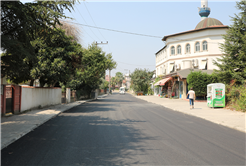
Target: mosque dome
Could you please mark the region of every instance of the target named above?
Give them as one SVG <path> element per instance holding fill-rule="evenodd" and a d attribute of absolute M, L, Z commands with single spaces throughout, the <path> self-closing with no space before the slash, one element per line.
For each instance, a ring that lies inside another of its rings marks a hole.
<path fill-rule="evenodd" d="M 219 20 L 212 18 L 208 18 L 204 19 L 198 23 L 195 29 L 206 28 L 208 27 L 219 26 L 223 25 Z"/>

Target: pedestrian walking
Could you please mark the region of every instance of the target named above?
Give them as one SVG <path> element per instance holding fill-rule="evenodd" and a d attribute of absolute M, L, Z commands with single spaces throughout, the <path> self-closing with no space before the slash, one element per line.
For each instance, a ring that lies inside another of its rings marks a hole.
<path fill-rule="evenodd" d="M 193 91 L 193 87 L 191 87 L 189 92 L 187 94 L 187 98 L 189 94 L 190 109 L 192 109 L 193 108 L 194 110 L 194 101 L 196 97 L 195 95 L 195 91 Z"/>

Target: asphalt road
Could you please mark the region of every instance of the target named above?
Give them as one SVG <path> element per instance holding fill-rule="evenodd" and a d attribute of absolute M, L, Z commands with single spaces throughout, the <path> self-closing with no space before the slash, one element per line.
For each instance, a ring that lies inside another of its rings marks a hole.
<path fill-rule="evenodd" d="M 202 119 L 171 110 L 136 98 L 128 94 L 124 95 L 114 94 L 99 100 L 80 105 L 60 114 L 42 125 L 1 151 L 1 157 L 2 165 L 80 165 L 245 165 L 245 133 L 206 121 Z"/>

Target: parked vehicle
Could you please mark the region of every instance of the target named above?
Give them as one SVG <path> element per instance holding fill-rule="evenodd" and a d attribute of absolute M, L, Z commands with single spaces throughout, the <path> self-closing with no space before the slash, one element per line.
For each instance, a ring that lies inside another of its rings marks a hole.
<path fill-rule="evenodd" d="M 120 94 L 125 94 L 125 87 L 120 87 Z"/>

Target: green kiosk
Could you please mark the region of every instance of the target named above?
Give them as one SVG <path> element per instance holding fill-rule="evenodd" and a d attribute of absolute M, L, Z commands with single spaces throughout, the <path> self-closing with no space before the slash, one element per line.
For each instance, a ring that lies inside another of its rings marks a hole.
<path fill-rule="evenodd" d="M 215 83 L 211 84 L 208 84 L 207 87 L 207 106 L 210 107 L 225 107 L 225 84 L 219 83 Z"/>

